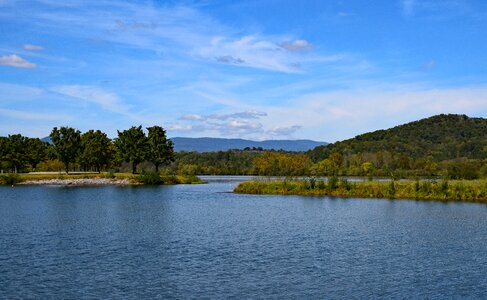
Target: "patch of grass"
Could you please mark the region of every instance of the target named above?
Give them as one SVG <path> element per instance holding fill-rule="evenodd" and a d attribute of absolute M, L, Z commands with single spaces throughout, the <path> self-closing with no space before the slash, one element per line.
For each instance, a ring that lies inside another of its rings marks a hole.
<path fill-rule="evenodd" d="M 457 180 L 447 181 L 445 180 L 440 182 L 428 180 L 405 181 L 357 182 L 350 182 L 343 180 L 335 180 L 331 178 L 328 182 L 320 182 L 313 184 L 306 180 L 282 181 L 250 181 L 241 183 L 233 190 L 237 193 L 256 194 L 300 195 L 329 196 L 367 198 L 413 199 L 424 200 L 459 201 L 487 203 L 487 180 Z"/>
<path fill-rule="evenodd" d="M 162 175 L 158 173 L 154 172 L 146 172 L 148 173 L 143 173 L 137 176 L 136 179 L 140 183 L 152 185 L 159 185 L 163 184 L 167 185 L 182 184 L 197 184 L 206 183 L 198 177 L 194 175 Z"/>

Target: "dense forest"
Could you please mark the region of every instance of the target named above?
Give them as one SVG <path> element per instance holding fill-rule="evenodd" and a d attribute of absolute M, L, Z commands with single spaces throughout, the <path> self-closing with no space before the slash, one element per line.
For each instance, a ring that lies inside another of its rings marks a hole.
<path fill-rule="evenodd" d="M 172 140 L 166 138 L 166 131 L 160 126 L 149 127 L 147 136 L 140 125 L 118 133 L 118 137 L 112 140 L 99 130 L 90 130 L 82 135 L 78 130 L 68 127 L 54 128 L 50 136 L 52 144 L 45 143 L 38 139 L 27 138 L 18 134 L 0 138 L 0 169 L 4 172 L 11 172 L 75 170 L 94 171 L 129 171 L 154 170 L 172 174 L 249 175 L 280 176 L 376 176 L 417 178 L 422 177 L 441 177 L 451 179 L 487 177 L 487 119 L 479 118 L 470 118 L 464 115 L 440 115 L 388 129 L 363 134 L 354 138 L 319 147 L 307 152 L 265 151 L 261 148 L 249 148 L 215 152 L 174 152 Z"/>
<path fill-rule="evenodd" d="M 429 176 L 440 175 L 452 178 L 475 178 L 486 175 L 487 143 L 487 119 L 481 118 L 470 118 L 464 115 L 448 115 L 442 114 L 385 130 L 380 130 L 360 135 L 354 138 L 319 147 L 307 153 L 315 162 L 319 162 L 326 173 L 336 173 L 344 175 L 364 175 L 364 173 L 386 176 L 390 173 L 395 173 L 401 176 Z"/>
<path fill-rule="evenodd" d="M 388 152 L 414 159 L 428 157 L 437 162 L 445 160 L 466 157 L 474 159 L 480 159 L 487 158 L 487 119 L 481 118 L 470 118 L 464 115 L 439 115 L 409 123 L 385 130 L 380 130 L 359 135 L 354 138 L 323 146 L 317 147 L 309 153 L 316 160 L 324 159 L 332 153 L 352 154 Z"/>

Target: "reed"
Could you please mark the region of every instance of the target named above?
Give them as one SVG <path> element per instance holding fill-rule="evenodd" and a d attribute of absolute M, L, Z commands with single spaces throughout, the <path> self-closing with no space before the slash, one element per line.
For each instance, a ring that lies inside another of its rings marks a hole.
<path fill-rule="evenodd" d="M 452 201 L 481 202 L 487 203 L 487 180 L 465 180 L 437 181 L 433 180 L 383 181 L 352 182 L 342 179 L 337 181 L 333 180 L 328 182 L 314 179 L 309 179 L 305 180 L 263 181 L 254 181 L 242 182 L 235 188 L 234 193 L 257 194 L 294 195 L 325 196 L 365 198 L 408 199 Z"/>

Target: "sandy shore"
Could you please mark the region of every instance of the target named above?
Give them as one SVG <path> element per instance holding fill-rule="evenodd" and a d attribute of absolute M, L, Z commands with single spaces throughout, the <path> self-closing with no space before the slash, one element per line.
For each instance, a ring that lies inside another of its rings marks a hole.
<path fill-rule="evenodd" d="M 101 185 L 136 185 L 138 184 L 133 182 L 128 179 L 121 179 L 99 178 L 80 178 L 78 179 L 52 179 L 32 180 L 28 180 L 19 184 L 24 185 L 70 185 L 79 186 L 94 185 L 92 186 Z"/>

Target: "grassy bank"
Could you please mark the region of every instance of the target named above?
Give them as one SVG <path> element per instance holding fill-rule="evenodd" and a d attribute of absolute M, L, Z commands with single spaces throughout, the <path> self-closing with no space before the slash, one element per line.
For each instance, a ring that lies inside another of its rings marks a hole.
<path fill-rule="evenodd" d="M 125 180 L 131 184 L 159 184 L 157 185 L 166 184 L 168 185 L 173 184 L 194 184 L 205 183 L 199 177 L 195 176 L 167 175 L 162 175 L 155 173 L 132 174 L 130 173 L 81 173 L 66 174 L 62 173 L 21 173 L 19 174 L 0 174 L 0 185 L 10 185 L 19 184 L 25 182 L 37 181 L 60 180 L 92 179 L 102 179 Z"/>
<path fill-rule="evenodd" d="M 480 202 L 487 203 L 487 180 L 468 180 L 434 181 L 429 180 L 419 181 L 401 181 L 361 182 L 350 182 L 344 179 L 339 180 L 335 178 L 331 178 L 328 182 L 314 179 L 303 180 L 265 181 L 256 181 L 242 182 L 235 188 L 234 193 L 257 194 L 294 195 L 327 196 L 369 198 L 408 199 L 453 201 Z"/>

